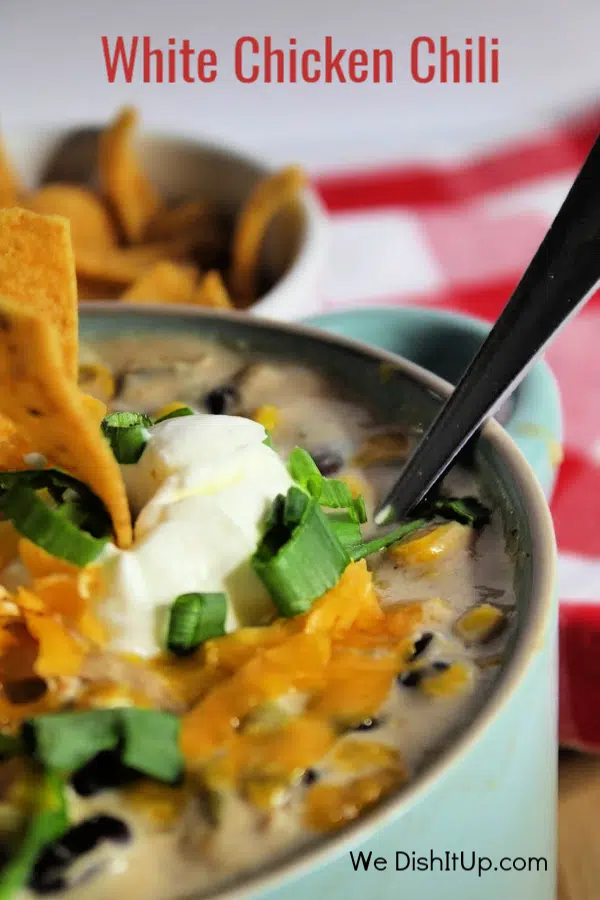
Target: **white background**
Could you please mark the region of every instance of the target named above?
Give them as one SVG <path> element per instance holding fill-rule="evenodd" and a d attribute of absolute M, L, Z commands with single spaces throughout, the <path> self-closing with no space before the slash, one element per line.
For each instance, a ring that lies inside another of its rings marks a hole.
<path fill-rule="evenodd" d="M 469 149 L 525 129 L 600 98 L 600 0 L 303 0 L 82 0 L 0 0 L 0 113 L 4 129 L 28 122 L 73 122 L 106 118 L 124 101 L 140 105 L 146 124 L 229 140 L 270 157 L 275 163 L 292 157 L 314 169 Z M 232 58 L 234 41 L 246 33 L 260 38 L 267 33 L 285 44 L 291 35 L 297 38 L 299 47 L 322 46 L 323 35 L 330 34 L 340 47 L 391 47 L 395 52 L 397 83 L 390 85 L 243 85 L 234 80 Z M 196 48 L 213 47 L 219 56 L 219 78 L 214 84 L 108 84 L 99 37 L 149 35 L 158 46 L 166 46 L 168 37 L 189 38 Z M 417 85 L 409 79 L 409 43 L 419 34 L 435 37 L 444 34 L 461 45 L 466 36 L 486 35 L 500 40 L 500 85 Z"/>

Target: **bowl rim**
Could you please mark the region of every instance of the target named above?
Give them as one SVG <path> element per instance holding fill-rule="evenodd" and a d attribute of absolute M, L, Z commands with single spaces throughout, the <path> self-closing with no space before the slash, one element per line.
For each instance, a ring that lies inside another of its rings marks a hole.
<path fill-rule="evenodd" d="M 326 249 L 328 214 L 310 178 L 299 193 L 305 217 L 297 251 L 287 270 L 245 313 L 277 314 L 281 297 L 295 282 L 301 283 L 321 267 Z M 235 165 L 245 166 L 257 170 L 257 174 L 264 176 L 276 172 L 280 166 L 276 166 L 267 159 L 249 151 L 240 144 L 202 137 L 183 132 L 151 127 L 147 130 L 142 128 L 134 139 L 143 150 L 144 144 L 161 143 L 185 150 L 202 150 L 222 156 Z M 95 120 L 82 122 L 72 126 L 67 123 L 29 125 L 8 129 L 4 137 L 9 158 L 15 156 L 10 142 L 31 138 L 30 144 L 38 146 L 42 137 L 44 146 L 53 144 L 75 130 L 91 128 L 102 128 L 106 125 Z M 18 173 L 22 174 L 24 153 L 13 163 Z"/>
<path fill-rule="evenodd" d="M 256 897 L 260 892 L 313 871 L 329 860 L 333 861 L 417 804 L 458 763 L 463 760 L 510 701 L 546 643 L 554 620 L 554 593 L 556 562 L 556 544 L 550 511 L 539 482 L 522 452 L 499 424 L 490 419 L 481 434 L 507 465 L 508 476 L 516 485 L 523 500 L 531 532 L 532 582 L 529 614 L 511 655 L 491 693 L 470 723 L 452 740 L 450 748 L 444 751 L 413 781 L 337 834 L 325 836 L 306 848 L 298 848 L 253 873 L 236 877 L 234 881 L 210 893 L 189 894 L 181 900 L 237 900 Z M 314 327 L 294 322 L 282 322 L 237 311 L 216 311 L 190 306 L 158 306 L 154 304 L 138 304 L 134 307 L 116 302 L 96 301 L 80 305 L 81 319 L 91 320 L 105 318 L 149 317 L 165 321 L 176 319 L 221 320 L 256 329 L 286 332 L 361 354 L 379 363 L 389 363 L 404 376 L 420 383 L 439 395 L 446 396 L 454 389 L 448 382 L 400 356 L 353 339 L 322 331 Z"/>

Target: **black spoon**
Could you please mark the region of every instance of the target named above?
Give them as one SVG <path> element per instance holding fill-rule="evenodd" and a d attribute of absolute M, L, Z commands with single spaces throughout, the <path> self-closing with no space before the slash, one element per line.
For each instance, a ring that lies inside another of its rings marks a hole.
<path fill-rule="evenodd" d="M 376 524 L 403 518 L 428 494 L 466 443 L 520 381 L 546 345 L 559 329 L 590 297 L 600 279 L 600 136 L 596 141 L 554 221 L 512 296 L 484 343 L 404 466 L 398 479 L 375 514 Z"/>

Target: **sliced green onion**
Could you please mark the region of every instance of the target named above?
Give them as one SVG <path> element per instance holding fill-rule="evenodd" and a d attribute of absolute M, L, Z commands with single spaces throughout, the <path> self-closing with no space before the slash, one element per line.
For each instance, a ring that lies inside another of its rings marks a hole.
<path fill-rule="evenodd" d="M 102 422 L 102 431 L 109 442 L 117 461 L 121 464 L 133 464 L 137 462 L 142 454 L 148 439 L 147 428 L 153 424 L 152 419 L 147 415 L 135 412 L 115 412 L 105 416 Z"/>
<path fill-rule="evenodd" d="M 323 480 L 318 500 L 321 505 L 330 508 L 336 508 L 340 509 L 352 507 L 354 499 L 350 490 L 346 484 L 339 480 L 331 478 L 323 478 Z"/>
<path fill-rule="evenodd" d="M 265 428 L 266 436 L 262 443 L 272 449 L 276 449 L 275 448 L 270 432 L 266 429 Z"/>
<path fill-rule="evenodd" d="M 44 775 L 43 781 L 36 796 L 36 808 L 27 828 L 21 844 L 0 873 L 0 900 L 10 900 L 26 885 L 37 858 L 43 848 L 66 832 L 69 826 L 66 795 L 66 785 L 56 773 L 49 772 Z"/>
<path fill-rule="evenodd" d="M 0 510 L 19 533 L 47 551 L 52 556 L 63 559 L 77 566 L 84 566 L 96 559 L 103 549 L 107 541 L 107 537 L 95 537 L 79 528 L 69 520 L 68 516 L 62 513 L 60 508 L 54 509 L 45 503 L 32 488 L 15 483 L 0 499 Z"/>
<path fill-rule="evenodd" d="M 367 511 L 363 495 L 359 495 L 353 500 L 353 504 L 348 509 L 351 516 L 353 518 L 360 524 L 365 524 L 367 521 Z"/>
<path fill-rule="evenodd" d="M 101 751 L 116 748 L 119 738 L 119 732 L 116 714 L 118 710 L 89 710 L 39 715 L 25 722 L 22 728 L 22 735 L 25 748 L 30 755 L 46 768 L 64 772 L 76 771 Z"/>
<path fill-rule="evenodd" d="M 227 611 L 227 599 L 224 593 L 189 593 L 178 596 L 171 607 L 167 635 L 167 646 L 170 651 L 178 655 L 186 655 L 192 652 L 204 641 L 224 634 Z"/>
<path fill-rule="evenodd" d="M 383 536 L 367 541 L 350 553 L 353 560 L 358 560 L 386 548 L 392 544 L 402 539 L 412 532 L 424 527 L 430 521 L 423 518 L 410 521 L 396 527 Z"/>
<path fill-rule="evenodd" d="M 194 410 L 187 406 L 183 406 L 164 415 L 159 417 L 154 420 L 154 424 L 158 424 L 165 421 L 176 418 L 181 417 L 195 415 Z"/>
<path fill-rule="evenodd" d="M 489 522 L 490 516 L 490 512 L 488 508 L 478 500 L 472 497 L 464 498 L 438 498 L 433 504 L 433 509 L 438 515 L 451 520 L 477 528 L 481 527 Z"/>
<path fill-rule="evenodd" d="M 291 617 L 306 612 L 315 600 L 335 585 L 350 561 L 350 557 L 331 528 L 327 518 L 314 498 L 307 498 L 300 520 L 293 524 L 290 522 L 289 509 L 297 509 L 295 500 L 288 501 L 288 522 L 284 519 L 287 498 L 280 496 L 276 499 L 270 516 L 267 530 L 253 557 L 254 569 L 267 588 L 275 605 L 282 616 Z M 299 488 L 290 488 L 291 493 Z"/>
<path fill-rule="evenodd" d="M 314 478 L 318 480 L 323 478 L 315 462 L 310 454 L 302 448 L 297 447 L 291 452 L 288 463 L 288 467 L 291 477 L 299 484 L 306 487 L 310 479 Z"/>
<path fill-rule="evenodd" d="M 298 524 L 301 520 L 306 508 L 310 501 L 309 495 L 297 487 L 291 487 L 285 498 L 283 510 L 283 523 L 285 527 L 290 528 Z"/>
<path fill-rule="evenodd" d="M 359 520 L 348 511 L 343 511 L 327 513 L 327 518 L 330 526 L 339 541 L 351 558 L 364 546 L 364 541 L 361 530 Z"/>
<path fill-rule="evenodd" d="M 345 483 L 339 480 L 331 478 L 325 478 L 319 471 L 318 467 L 309 453 L 300 447 L 296 447 L 290 455 L 288 466 L 291 477 L 323 506 L 330 508 L 342 509 L 351 507 L 354 501 L 351 491 Z"/>
<path fill-rule="evenodd" d="M 36 490 L 46 489 L 57 503 L 68 503 L 72 506 L 63 513 L 76 525 L 96 537 L 107 537 L 112 531 L 111 520 L 101 500 L 83 483 L 57 468 L 0 472 L 0 496 L 15 485 L 29 487 Z"/>
<path fill-rule="evenodd" d="M 26 751 L 45 768 L 62 772 L 66 774 L 76 771 L 103 750 L 119 748 L 123 763 L 140 772 L 166 782 L 175 782 L 181 773 L 182 762 L 179 746 L 179 720 L 171 714 L 159 710 L 130 708 L 113 708 L 39 715 L 24 723 L 21 734 Z"/>
<path fill-rule="evenodd" d="M 179 744 L 180 719 L 170 713 L 158 710 L 137 708 L 128 708 L 120 710 L 124 747 L 121 757 L 124 764 L 151 777 L 166 783 L 173 783 L 180 777 L 183 765 Z"/>

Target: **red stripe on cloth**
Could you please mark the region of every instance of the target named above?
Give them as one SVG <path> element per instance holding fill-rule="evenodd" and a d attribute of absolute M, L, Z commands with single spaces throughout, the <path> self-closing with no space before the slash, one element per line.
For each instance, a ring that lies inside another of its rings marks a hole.
<path fill-rule="evenodd" d="M 559 740 L 562 745 L 599 751 L 600 745 L 600 605 L 569 602 L 560 605 L 559 620 L 559 694 L 560 698 L 559 717 Z"/>
<path fill-rule="evenodd" d="M 377 207 L 423 207 L 444 205 L 471 200 L 486 193 L 556 175 L 579 168 L 600 129 L 600 111 L 596 110 L 576 120 L 572 120 L 544 133 L 538 138 L 522 141 L 464 164 L 457 165 L 421 164 L 391 166 L 373 171 L 359 171 L 320 176 L 315 182 L 323 200 L 330 211 L 338 212 Z"/>
<path fill-rule="evenodd" d="M 558 545 L 561 551 L 571 552 L 591 557 L 600 557 L 600 530 L 599 526 L 600 500 L 600 466 L 567 446 L 565 458 L 561 466 L 552 502 L 552 509 Z"/>

